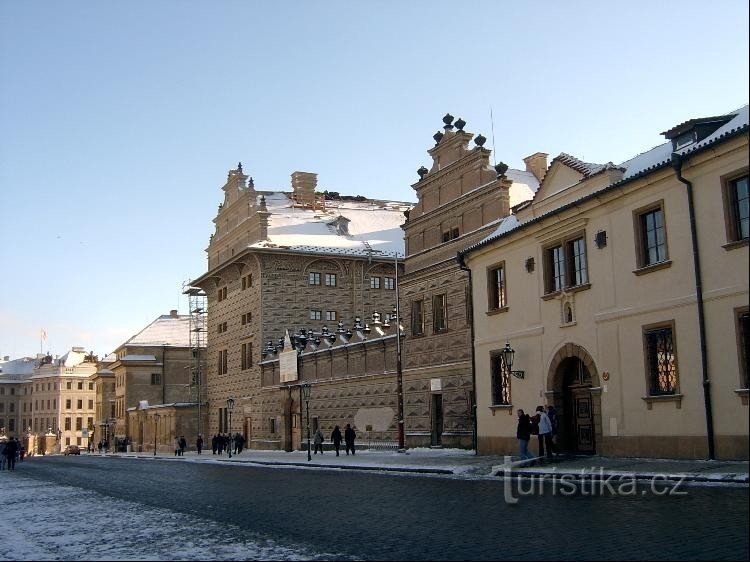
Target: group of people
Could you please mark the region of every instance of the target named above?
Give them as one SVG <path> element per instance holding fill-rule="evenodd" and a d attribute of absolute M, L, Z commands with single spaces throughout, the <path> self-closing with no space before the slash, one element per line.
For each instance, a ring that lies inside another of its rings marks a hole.
<path fill-rule="evenodd" d="M 238 432 L 233 436 L 230 434 L 217 434 L 212 437 L 211 441 L 212 449 L 212 453 L 222 455 L 224 451 L 230 452 L 231 450 L 235 454 L 240 454 L 244 448 L 245 440 L 244 436 Z M 202 439 L 199 435 L 200 445 L 198 449 L 199 455 L 202 448 Z"/>
<path fill-rule="evenodd" d="M 533 415 L 526 414 L 521 408 L 517 410 L 518 421 L 517 430 L 517 435 L 521 460 L 531 459 L 535 458 L 533 454 L 529 453 L 528 446 L 532 435 L 537 435 L 538 441 L 538 457 L 545 457 L 545 450 L 547 459 L 552 460 L 554 455 L 559 453 L 553 438 L 558 434 L 559 420 L 555 409 L 551 404 L 546 407 L 539 405 Z"/>
<path fill-rule="evenodd" d="M 0 470 L 9 470 L 14 471 L 17 460 L 23 461 L 25 450 L 22 444 L 13 437 L 10 437 L 9 441 L 0 442 Z"/>
<path fill-rule="evenodd" d="M 187 442 L 184 436 L 180 436 L 179 438 L 175 437 L 174 442 L 175 452 L 175 456 L 184 456 L 184 452 L 187 446 Z"/>
<path fill-rule="evenodd" d="M 343 439 L 345 443 L 346 455 L 355 454 L 355 443 L 356 433 L 349 423 L 347 424 L 343 435 Z M 342 434 L 338 425 L 336 425 L 331 435 L 331 441 L 333 444 L 336 456 L 340 456 L 340 447 L 342 440 Z M 319 452 L 323 455 L 323 444 L 325 440 L 324 434 L 320 428 L 318 428 L 314 436 L 315 454 Z"/>

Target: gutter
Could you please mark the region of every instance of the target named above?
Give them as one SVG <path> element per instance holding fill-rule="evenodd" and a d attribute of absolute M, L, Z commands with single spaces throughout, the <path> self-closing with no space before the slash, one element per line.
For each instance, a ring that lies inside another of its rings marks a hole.
<path fill-rule="evenodd" d="M 457 252 L 457 259 L 460 269 L 468 272 L 469 282 L 468 301 L 469 311 L 469 317 L 471 332 L 471 354 L 472 376 L 472 402 L 470 405 L 470 413 L 472 420 L 472 444 L 475 454 L 478 455 L 477 436 L 477 408 L 476 403 L 477 399 L 476 384 L 476 372 L 474 347 L 475 337 L 475 327 L 473 309 L 473 292 L 472 273 L 471 269 L 466 266 L 464 259 L 464 254 L 461 252 Z"/>
<path fill-rule="evenodd" d="M 715 461 L 714 434 L 710 382 L 708 370 L 706 337 L 704 305 L 701 273 L 693 192 L 693 184 L 682 176 L 683 156 L 673 151 L 671 158 L 671 164 L 677 179 L 686 186 L 687 195 L 695 281 L 699 330 L 699 342 L 701 358 L 702 377 L 708 446 L 708 458 Z"/>

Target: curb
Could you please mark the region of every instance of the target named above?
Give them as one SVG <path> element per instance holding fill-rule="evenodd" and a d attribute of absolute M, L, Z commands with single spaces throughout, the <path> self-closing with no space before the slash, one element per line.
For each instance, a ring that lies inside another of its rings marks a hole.
<path fill-rule="evenodd" d="M 611 478 L 630 478 L 640 481 L 650 481 L 656 478 L 666 481 L 705 483 L 750 484 L 750 478 L 747 474 L 739 475 L 700 475 L 681 473 L 666 474 L 662 473 L 647 473 L 620 471 L 609 471 L 603 470 L 598 472 L 590 471 L 565 471 L 529 470 L 515 467 L 511 465 L 507 474 L 499 474 L 507 467 L 501 466 L 493 468 L 492 476 L 503 477 L 507 475 L 531 478 L 537 477 L 547 478 L 564 476 L 578 480 L 586 479 L 596 481 L 605 480 Z"/>

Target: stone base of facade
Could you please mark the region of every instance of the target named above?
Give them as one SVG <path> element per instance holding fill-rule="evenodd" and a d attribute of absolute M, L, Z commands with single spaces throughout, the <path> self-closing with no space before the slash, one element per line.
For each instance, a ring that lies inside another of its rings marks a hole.
<path fill-rule="evenodd" d="M 687 459 L 708 459 L 707 441 L 705 436 L 634 436 L 632 437 L 605 437 L 597 445 L 596 454 L 611 457 L 633 457 Z M 747 436 L 715 436 L 715 455 L 718 460 L 749 460 L 749 446 Z M 519 449 L 517 439 L 509 437 L 478 437 L 478 455 L 518 455 Z M 536 439 L 533 435 L 528 448 L 533 454 L 536 450 Z"/>

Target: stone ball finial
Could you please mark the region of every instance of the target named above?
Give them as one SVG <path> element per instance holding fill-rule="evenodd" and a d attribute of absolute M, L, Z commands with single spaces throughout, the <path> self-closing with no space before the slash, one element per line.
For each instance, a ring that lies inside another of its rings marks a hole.
<path fill-rule="evenodd" d="M 503 162 L 500 162 L 494 166 L 495 169 L 497 173 L 497 177 L 503 177 L 507 171 L 508 169 L 508 165 Z"/>
<path fill-rule="evenodd" d="M 455 125 L 458 130 L 463 132 L 466 123 L 463 119 L 459 118 L 455 123 Z"/>
<path fill-rule="evenodd" d="M 433 139 L 435 140 L 437 146 L 438 143 L 439 144 L 444 135 L 440 130 L 433 135 Z"/>
<path fill-rule="evenodd" d="M 453 129 L 453 127 L 452 123 L 454 119 L 454 118 L 450 113 L 446 113 L 446 114 L 443 118 L 443 123 L 445 124 L 444 129 L 449 130 Z"/>
<path fill-rule="evenodd" d="M 487 139 L 483 135 L 479 134 L 474 140 L 475 144 L 479 147 L 482 148 L 485 143 Z"/>
<path fill-rule="evenodd" d="M 420 179 L 423 179 L 426 174 L 428 173 L 428 169 L 426 167 L 422 166 L 417 170 L 418 176 L 419 174 Z"/>

